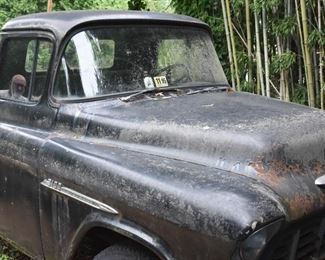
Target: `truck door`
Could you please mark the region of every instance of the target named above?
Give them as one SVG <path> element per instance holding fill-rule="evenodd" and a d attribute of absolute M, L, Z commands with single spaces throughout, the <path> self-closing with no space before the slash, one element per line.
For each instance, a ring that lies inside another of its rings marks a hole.
<path fill-rule="evenodd" d="M 20 248 L 34 258 L 43 258 L 42 246 L 40 236 L 39 211 L 39 195 L 38 162 L 37 158 L 39 150 L 47 136 L 56 115 L 56 109 L 49 106 L 47 100 L 48 84 L 50 76 L 51 60 L 54 45 L 52 36 L 46 33 L 38 32 L 28 33 L 18 32 L 1 34 L 0 71 L 0 198 L 0 236 L 13 241 Z M 19 88 L 21 93 L 14 95 L 14 87 Z"/>

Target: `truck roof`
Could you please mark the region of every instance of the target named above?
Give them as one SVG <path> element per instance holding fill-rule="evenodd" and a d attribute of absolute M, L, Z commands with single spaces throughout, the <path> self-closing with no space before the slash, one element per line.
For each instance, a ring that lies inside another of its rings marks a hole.
<path fill-rule="evenodd" d="M 24 30 L 45 30 L 53 32 L 57 38 L 62 38 L 71 30 L 79 25 L 96 24 L 106 22 L 109 24 L 116 24 L 125 22 L 148 23 L 170 23 L 182 25 L 192 25 L 209 28 L 206 24 L 199 20 L 188 16 L 172 14 L 138 11 L 114 11 L 102 10 L 100 11 L 80 10 L 78 11 L 62 11 L 47 13 L 39 13 L 21 16 L 8 21 L 3 27 L 1 31 Z"/>

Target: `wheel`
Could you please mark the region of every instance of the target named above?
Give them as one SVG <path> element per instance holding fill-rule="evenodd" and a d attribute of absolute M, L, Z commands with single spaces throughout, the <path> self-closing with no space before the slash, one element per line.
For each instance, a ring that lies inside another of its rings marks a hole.
<path fill-rule="evenodd" d="M 98 254 L 94 257 L 94 260 L 158 260 L 158 258 L 154 255 L 145 249 L 133 243 L 125 242 L 126 243 L 121 243 L 115 244 L 105 249 Z"/>

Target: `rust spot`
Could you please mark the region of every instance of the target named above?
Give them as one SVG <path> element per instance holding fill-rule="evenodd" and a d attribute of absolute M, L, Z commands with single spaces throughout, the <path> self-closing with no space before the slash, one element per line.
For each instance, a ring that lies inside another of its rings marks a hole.
<path fill-rule="evenodd" d="M 283 180 L 287 178 L 288 174 L 300 174 L 304 172 L 303 168 L 300 164 L 296 163 L 292 164 L 288 164 L 285 162 L 281 160 L 277 161 L 271 161 L 266 163 L 261 160 L 258 160 L 258 161 L 250 163 L 249 166 L 253 167 L 257 173 L 258 177 L 259 177 L 264 180 L 268 183 L 276 185 L 281 183 Z"/>
<path fill-rule="evenodd" d="M 260 159 L 255 162 L 250 163 L 249 165 L 256 170 L 257 176 L 264 180 L 268 183 L 273 184 L 278 184 L 282 181 L 288 178 L 289 175 L 304 175 L 319 176 L 325 174 L 325 166 L 322 162 L 315 161 L 306 166 L 300 163 L 296 162 L 287 163 L 283 160 L 276 160 L 265 162 Z"/>
<path fill-rule="evenodd" d="M 279 194 L 281 194 L 287 207 L 292 219 L 297 219 L 314 211 L 323 208 L 325 205 L 325 192 L 314 185 L 314 180 L 319 176 L 325 174 L 325 166 L 323 163 L 316 161 L 311 162 L 305 165 L 297 162 L 292 162 L 288 163 L 283 160 L 275 160 L 266 162 L 266 161 L 260 158 L 255 162 L 250 163 L 250 166 L 255 169 L 257 177 L 267 185 L 271 187 Z"/>
<path fill-rule="evenodd" d="M 301 217 L 309 214 L 313 211 L 318 209 L 322 209 L 325 205 L 325 194 L 323 193 L 314 194 L 314 196 L 309 196 L 305 194 L 302 194 L 296 193 L 296 195 L 291 198 L 286 199 L 287 205 L 288 203 L 288 208 L 290 212 L 293 219 L 297 219 Z"/>
<path fill-rule="evenodd" d="M 303 195 L 299 194 L 296 194 L 293 198 L 289 199 L 286 200 L 287 204 L 288 204 L 288 208 L 291 214 L 290 214 L 293 219 L 296 219 L 302 216 L 309 214 L 315 207 L 315 199 L 308 196 Z"/>
<path fill-rule="evenodd" d="M 317 175 L 318 176 L 325 174 L 325 165 L 317 161 L 310 163 L 310 167 L 311 171 Z"/>

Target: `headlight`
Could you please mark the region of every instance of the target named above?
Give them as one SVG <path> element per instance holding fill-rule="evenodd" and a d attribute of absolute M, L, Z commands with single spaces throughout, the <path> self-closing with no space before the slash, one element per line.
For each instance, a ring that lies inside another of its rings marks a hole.
<path fill-rule="evenodd" d="M 279 230 L 284 220 L 280 219 L 276 221 L 263 227 L 255 232 L 243 241 L 240 245 L 240 253 L 241 259 L 246 260 L 252 260 L 259 259 L 261 256 L 265 247 L 272 238 Z"/>

